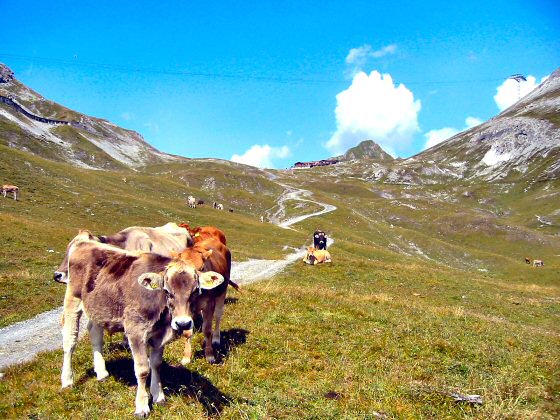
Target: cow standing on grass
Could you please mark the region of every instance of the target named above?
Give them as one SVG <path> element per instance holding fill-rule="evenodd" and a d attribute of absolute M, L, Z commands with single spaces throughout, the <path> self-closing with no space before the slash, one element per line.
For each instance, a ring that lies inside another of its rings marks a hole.
<path fill-rule="evenodd" d="M 180 259 L 193 264 L 196 269 L 202 272 L 217 272 L 224 278 L 223 284 L 210 290 L 203 290 L 193 305 L 193 313 L 202 313 L 203 321 L 202 330 L 205 338 L 204 343 L 204 352 L 206 360 L 210 363 L 216 362 L 213 346 L 218 346 L 220 342 L 220 325 L 223 314 L 228 283 L 238 286 L 230 280 L 231 264 L 231 254 L 228 248 L 221 242 L 214 238 L 208 238 L 196 243 L 193 247 L 185 249 L 180 255 Z M 190 363 L 192 356 L 191 341 L 193 330 L 184 333 L 186 340 L 182 364 Z M 215 320 L 215 328 L 211 327 Z"/>
<path fill-rule="evenodd" d="M 64 301 L 63 345 L 64 357 L 61 379 L 63 389 L 74 384 L 71 361 L 78 338 L 80 316 L 84 311 L 89 318 L 88 329 L 93 350 L 94 370 L 99 381 L 109 376 L 102 355 L 104 329 L 111 332 L 124 331 L 128 339 L 134 362 L 134 369 L 138 385 L 135 403 L 135 415 L 145 418 L 150 412 L 149 395 L 146 389 L 147 378 L 151 371 L 150 391 L 155 404 L 165 402 L 160 376 L 160 368 L 165 344 L 193 328 L 191 305 L 212 289 L 225 289 L 227 284 L 219 273 L 209 271 L 202 274 L 192 262 L 149 253 L 134 253 L 94 241 L 84 241 L 73 244 L 69 253 L 69 274 L 71 279 L 68 283 Z"/>
<path fill-rule="evenodd" d="M 197 200 L 196 199 L 194 196 L 189 195 L 187 198 L 187 203 L 190 208 L 196 208 L 197 204 Z"/>
<path fill-rule="evenodd" d="M 2 194 L 4 198 L 6 198 L 8 193 L 12 193 L 13 195 L 14 200 L 17 200 L 17 194 L 18 196 L 19 189 L 17 186 L 8 184 L 4 184 L 3 186 L 2 184 Z"/>

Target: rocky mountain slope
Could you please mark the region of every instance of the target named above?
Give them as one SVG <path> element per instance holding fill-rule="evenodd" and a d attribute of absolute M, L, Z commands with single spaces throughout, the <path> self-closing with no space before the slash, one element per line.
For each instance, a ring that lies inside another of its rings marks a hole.
<path fill-rule="evenodd" d="M 531 93 L 495 117 L 478 126 L 474 127 L 408 159 L 385 161 L 369 161 L 358 157 L 357 161 L 343 162 L 328 170 L 340 176 L 344 174 L 374 182 L 421 185 L 447 183 L 455 181 L 477 182 L 482 181 L 515 181 L 522 180 L 529 183 L 560 178 L 560 68 Z"/>
<path fill-rule="evenodd" d="M 117 169 L 143 166 L 149 163 L 158 163 L 181 160 L 181 158 L 160 152 L 145 141 L 139 133 L 121 128 L 108 121 L 78 113 L 47 99 L 18 81 L 7 66 L 0 63 L 0 142 L 4 145 L 33 153 L 53 160 L 69 162 L 77 166 L 94 169 Z"/>
<path fill-rule="evenodd" d="M 333 158 L 342 161 L 346 161 L 362 159 L 366 159 L 384 161 L 392 161 L 394 158 L 387 153 L 376 143 L 372 140 L 365 140 L 356 146 L 348 150 L 344 155 Z"/>

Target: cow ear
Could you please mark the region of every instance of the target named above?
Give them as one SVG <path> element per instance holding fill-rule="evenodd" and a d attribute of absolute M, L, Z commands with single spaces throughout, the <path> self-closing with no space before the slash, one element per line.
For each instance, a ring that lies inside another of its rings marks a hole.
<path fill-rule="evenodd" d="M 211 249 L 209 250 L 208 250 L 202 253 L 202 257 L 204 261 L 205 260 L 209 258 L 212 254 L 212 249 Z"/>
<path fill-rule="evenodd" d="M 218 273 L 213 271 L 205 272 L 199 274 L 199 283 L 201 289 L 209 290 L 214 288 L 222 284 L 225 280 L 222 275 Z"/>
<path fill-rule="evenodd" d="M 156 290 L 163 289 L 163 279 L 162 275 L 152 272 L 148 272 L 150 273 L 145 273 L 141 275 L 138 279 L 138 283 L 143 287 L 149 290 Z"/>

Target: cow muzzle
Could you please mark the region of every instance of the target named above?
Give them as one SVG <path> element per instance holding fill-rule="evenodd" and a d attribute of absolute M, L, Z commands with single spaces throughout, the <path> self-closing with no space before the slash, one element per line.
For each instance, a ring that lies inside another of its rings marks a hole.
<path fill-rule="evenodd" d="M 55 271 L 53 276 L 53 280 L 60 283 L 67 284 L 68 282 L 67 275 L 65 274 L 67 273 Z"/>
<path fill-rule="evenodd" d="M 184 331 L 190 330 L 193 328 L 194 324 L 192 318 L 184 316 L 182 317 L 178 317 L 173 319 L 171 323 L 171 325 L 172 329 L 173 329 L 179 333 L 181 333 Z"/>

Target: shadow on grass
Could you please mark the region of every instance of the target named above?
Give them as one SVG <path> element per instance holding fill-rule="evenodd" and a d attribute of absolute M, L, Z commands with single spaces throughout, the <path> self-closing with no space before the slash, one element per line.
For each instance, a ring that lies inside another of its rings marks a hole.
<path fill-rule="evenodd" d="M 215 387 L 208 379 L 196 372 L 191 371 L 181 365 L 175 366 L 163 362 L 161 369 L 161 377 L 164 390 L 166 395 L 177 395 L 195 399 L 202 404 L 207 416 L 219 416 L 225 407 L 229 406 L 233 402 L 232 398 Z M 106 366 L 110 376 L 130 387 L 137 385 L 132 356 L 121 347 L 120 348 L 124 352 L 111 360 L 106 360 Z M 245 343 L 249 331 L 235 328 L 221 332 L 221 345 L 217 348 L 216 355 L 218 362 L 222 362 L 229 354 L 234 347 Z M 78 381 L 76 385 L 82 384 L 91 378 L 96 378 L 92 367 L 87 371 L 85 376 Z M 198 351 L 196 357 L 204 358 L 204 351 Z M 119 348 L 120 343 L 115 343 L 115 348 Z M 248 403 L 250 401 L 238 401 Z"/>
<path fill-rule="evenodd" d="M 228 330 L 221 331 L 221 342 L 219 346 L 214 346 L 215 353 L 216 359 L 216 363 L 223 363 L 224 360 L 227 359 L 232 349 L 238 346 L 246 343 L 247 337 L 250 332 L 244 329 L 233 328 Z M 194 358 L 204 358 L 204 350 L 200 349 L 194 353 Z"/>
<path fill-rule="evenodd" d="M 205 411 L 207 416 L 219 416 L 225 407 L 229 406 L 234 401 L 231 397 L 221 391 L 216 387 L 208 379 L 196 372 L 193 372 L 182 366 L 173 366 L 163 362 L 161 369 L 161 375 L 162 383 L 166 396 L 175 395 L 195 399 L 201 403 Z M 112 377 L 130 387 L 137 386 L 136 378 L 134 372 L 134 364 L 131 357 L 117 358 L 119 359 L 107 360 L 106 365 L 107 369 Z M 94 369 L 89 369 L 86 374 L 87 376 L 83 378 L 83 383 L 89 377 L 95 377 Z M 149 387 L 149 378 L 147 383 Z"/>
<path fill-rule="evenodd" d="M 239 299 L 235 297 L 227 297 L 224 302 L 226 306 L 227 305 L 233 305 L 238 303 Z"/>

